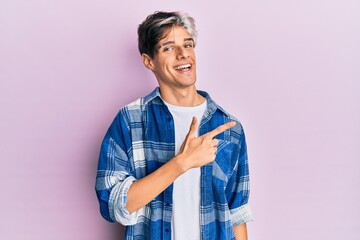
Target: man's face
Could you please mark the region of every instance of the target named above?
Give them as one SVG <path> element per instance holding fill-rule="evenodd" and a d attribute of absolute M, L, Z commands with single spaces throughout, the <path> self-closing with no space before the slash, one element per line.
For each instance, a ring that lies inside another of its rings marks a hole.
<path fill-rule="evenodd" d="M 183 89 L 194 86 L 196 79 L 196 61 L 194 49 L 194 42 L 191 36 L 187 30 L 179 26 L 175 26 L 167 31 L 156 47 L 156 53 L 153 59 L 150 59 L 151 66 L 146 66 L 153 71 L 159 83 L 160 88 L 165 89 L 170 89 L 174 90 L 179 89 Z"/>

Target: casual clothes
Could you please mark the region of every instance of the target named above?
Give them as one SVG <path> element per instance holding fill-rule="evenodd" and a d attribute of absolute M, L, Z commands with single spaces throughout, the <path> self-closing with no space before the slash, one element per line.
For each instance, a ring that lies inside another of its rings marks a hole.
<path fill-rule="evenodd" d="M 153 92 L 121 109 L 106 134 L 101 147 L 96 184 L 96 189 L 102 215 L 107 220 L 112 222 L 117 221 L 126 226 L 126 240 L 139 239 L 150 240 L 171 239 L 172 200 L 173 184 L 165 190 L 144 207 L 130 215 L 126 208 L 127 192 L 133 182 L 153 172 L 175 156 L 175 130 L 173 118 L 160 96 L 159 88 L 156 88 Z M 217 154 L 214 162 L 201 167 L 200 223 L 201 239 L 205 240 L 234 239 L 233 226 L 252 220 L 251 212 L 248 205 L 249 191 L 249 176 L 245 134 L 239 121 L 236 126 L 216 136 L 219 141 Z M 200 91 L 198 93 L 205 97 L 207 102 L 207 107 L 199 126 L 199 136 L 204 134 L 227 122 L 238 121 L 214 102 L 207 93 Z"/>
<path fill-rule="evenodd" d="M 200 188 L 201 170 L 200 168 L 191 168 L 181 175 L 174 181 L 173 186 L 172 223 L 171 221 L 172 239 L 175 240 L 200 240 L 200 200 L 201 192 Z M 175 131 L 175 154 L 178 154 L 189 130 L 194 115 L 198 120 L 200 122 L 206 110 L 207 102 L 205 101 L 201 104 L 197 106 L 191 107 L 174 106 L 164 101 L 170 112 L 174 121 Z M 196 136 L 199 136 L 198 132 L 200 128 L 196 128 Z"/>

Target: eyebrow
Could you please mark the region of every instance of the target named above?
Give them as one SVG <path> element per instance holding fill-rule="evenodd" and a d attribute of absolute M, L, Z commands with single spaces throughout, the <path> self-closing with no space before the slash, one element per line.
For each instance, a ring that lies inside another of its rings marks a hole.
<path fill-rule="evenodd" d="M 194 39 L 192 38 L 185 38 L 184 41 L 187 42 L 185 41 L 190 41 L 194 42 Z"/>
<path fill-rule="evenodd" d="M 176 43 L 174 42 L 176 41 L 168 41 L 164 43 L 159 46 L 159 49 L 162 47 L 172 44 Z M 192 38 L 186 38 L 185 37 L 184 42 L 190 41 L 194 42 L 194 39 Z"/>

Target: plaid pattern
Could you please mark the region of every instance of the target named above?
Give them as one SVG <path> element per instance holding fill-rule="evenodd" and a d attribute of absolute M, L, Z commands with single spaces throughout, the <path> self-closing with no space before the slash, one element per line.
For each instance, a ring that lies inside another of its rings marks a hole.
<path fill-rule="evenodd" d="M 159 88 L 156 88 L 152 93 L 126 106 L 120 110 L 107 132 L 102 144 L 99 158 L 96 185 L 96 191 L 100 205 L 100 210 L 103 217 L 110 222 L 119 222 L 126 226 L 126 240 L 148 240 L 171 239 L 172 190 L 173 186 L 171 185 L 143 208 L 132 214 L 126 210 L 127 192 L 133 182 L 151 173 L 160 167 L 175 155 L 175 148 L 174 123 L 170 113 L 160 96 Z M 213 101 L 206 92 L 199 91 L 207 100 L 207 108 L 201 121 L 198 134 L 204 134 L 229 121 L 237 121 L 236 126 L 216 136 L 219 140 L 217 156 L 214 162 L 201 167 L 201 190 L 200 217 L 201 239 L 207 240 L 234 239 L 233 226 L 252 220 L 251 212 L 247 203 L 249 196 L 249 176 L 246 143 L 242 125 Z"/>

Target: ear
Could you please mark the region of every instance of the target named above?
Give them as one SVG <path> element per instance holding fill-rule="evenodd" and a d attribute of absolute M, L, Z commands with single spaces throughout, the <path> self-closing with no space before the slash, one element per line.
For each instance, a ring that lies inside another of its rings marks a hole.
<path fill-rule="evenodd" d="M 142 61 L 143 63 L 146 68 L 148 68 L 148 69 L 153 71 L 154 69 L 154 65 L 151 57 L 148 55 L 144 53 L 141 55 Z"/>

